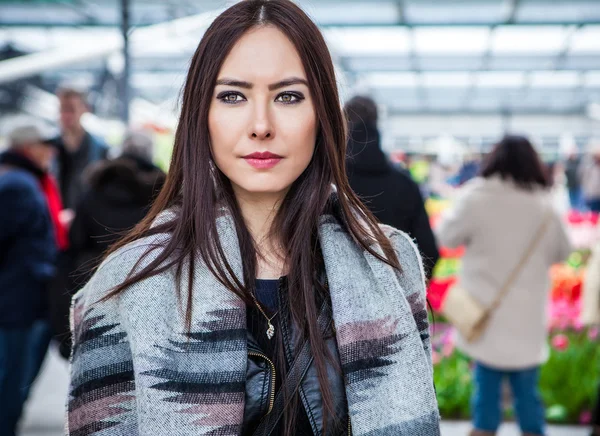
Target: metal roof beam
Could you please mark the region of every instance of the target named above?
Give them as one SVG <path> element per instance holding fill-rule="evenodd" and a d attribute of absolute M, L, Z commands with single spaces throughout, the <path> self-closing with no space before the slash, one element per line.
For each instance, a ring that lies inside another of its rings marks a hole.
<path fill-rule="evenodd" d="M 403 110 L 388 106 L 387 110 L 389 116 L 402 116 L 417 115 L 435 115 L 439 116 L 456 115 L 500 115 L 504 111 L 500 108 L 494 109 L 483 109 L 474 107 L 470 109 L 459 109 L 461 108 L 446 110 L 431 109 L 419 110 Z M 538 109 L 521 109 L 509 106 L 508 110 L 511 115 L 536 115 L 540 116 L 551 115 L 585 115 L 585 106 L 574 110 L 550 109 L 541 107 Z"/>
<path fill-rule="evenodd" d="M 506 0 L 508 6 L 505 23 L 503 24 L 515 24 L 516 20 L 516 17 L 518 12 L 520 0 Z"/>
<path fill-rule="evenodd" d="M 333 24 L 321 23 L 320 28 L 353 28 L 376 27 L 404 27 L 408 28 L 429 27 L 488 27 L 501 25 L 512 26 L 557 26 L 580 25 L 600 25 L 600 20 L 595 19 L 590 21 L 574 20 L 552 21 L 533 21 L 505 22 L 501 21 L 477 22 L 424 22 L 413 23 L 404 21 L 397 23 L 382 22 L 380 23 L 349 23 L 341 24 L 337 23 Z M 86 26 L 93 27 L 119 27 L 120 24 L 116 22 L 112 23 L 102 22 L 90 23 L 87 21 L 73 21 L 42 20 L 38 21 L 0 21 L 0 27 L 82 27 Z M 155 21 L 148 21 L 136 21 L 132 24 L 138 27 L 159 24 Z"/>
<path fill-rule="evenodd" d="M 66 46 L 58 47 L 45 51 L 22 56 L 0 62 L 0 84 L 51 70 L 63 68 L 72 64 L 104 58 L 122 49 L 124 42 L 122 36 L 112 38 L 104 38 L 93 45 Z M 217 10 L 179 19 L 169 22 L 157 24 L 144 28 L 136 29 L 131 36 L 132 47 L 138 44 L 146 44 L 157 39 L 171 37 L 192 32 L 204 31 L 221 10 Z"/>
<path fill-rule="evenodd" d="M 570 30 L 566 36 L 565 41 L 563 47 L 559 52 L 554 63 L 554 68 L 558 70 L 559 69 L 564 69 L 567 59 L 572 43 L 575 36 L 580 30 L 584 25 L 578 25 Z"/>
<path fill-rule="evenodd" d="M 484 21 L 472 22 L 461 22 L 457 21 L 452 23 L 435 21 L 429 22 L 421 22 L 415 23 L 411 22 L 393 23 L 386 22 L 376 23 L 371 22 L 367 23 L 356 23 L 334 24 L 320 23 L 318 27 L 325 28 L 352 28 L 356 27 L 360 28 L 371 27 L 405 27 L 409 28 L 428 27 L 482 27 L 505 26 L 513 26 L 517 27 L 522 26 L 555 26 L 578 25 L 596 25 L 600 24 L 600 20 L 595 19 L 590 21 L 578 20 L 548 21 L 522 21 L 514 22 L 494 21 L 482 22 Z"/>
<path fill-rule="evenodd" d="M 399 24 L 405 24 L 406 22 L 406 11 L 405 7 L 404 0 L 397 0 L 396 2 L 398 13 L 399 20 Z"/>

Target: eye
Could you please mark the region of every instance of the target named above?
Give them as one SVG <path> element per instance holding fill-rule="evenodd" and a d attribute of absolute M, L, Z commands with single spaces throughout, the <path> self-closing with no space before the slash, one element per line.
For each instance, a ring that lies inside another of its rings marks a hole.
<path fill-rule="evenodd" d="M 221 100 L 223 103 L 230 104 L 237 104 L 241 102 L 246 100 L 244 96 L 240 93 L 238 92 L 226 91 L 217 95 L 217 99 Z"/>
<path fill-rule="evenodd" d="M 278 95 L 275 100 L 276 102 L 280 102 L 286 104 L 294 104 L 298 103 L 303 100 L 304 100 L 304 96 L 300 93 L 290 92 L 286 92 Z"/>

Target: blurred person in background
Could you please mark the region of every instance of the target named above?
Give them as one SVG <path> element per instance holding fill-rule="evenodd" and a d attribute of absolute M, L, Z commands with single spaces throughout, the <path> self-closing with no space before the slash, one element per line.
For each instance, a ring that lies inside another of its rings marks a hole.
<path fill-rule="evenodd" d="M 415 240 L 422 255 L 427 277 L 430 278 L 439 254 L 435 239 L 429 221 L 419 187 L 412 179 L 409 173 L 391 165 L 380 146 L 380 136 L 377 127 L 378 116 L 376 103 L 370 97 L 356 96 L 346 103 L 344 110 L 349 125 L 347 159 L 348 176 L 351 188 L 365 203 L 365 204 L 381 223 L 389 225 L 407 233 Z"/>
<path fill-rule="evenodd" d="M 474 429 L 472 436 L 494 435 L 500 425 L 502 416 L 500 396 L 503 378 L 508 378 L 511 385 L 517 418 L 524 435 L 544 435 L 544 408 L 538 391 L 539 367 L 547 358 L 546 306 L 550 287 L 549 272 L 550 266 L 567 258 L 572 250 L 560 217 L 553 209 L 549 191 L 549 182 L 542 162 L 531 144 L 524 136 L 505 136 L 493 149 L 483 163 L 480 175 L 462 188 L 454 205 L 443 217 L 437 232 L 440 243 L 451 248 L 466 246 L 459 284 L 485 307 L 489 307 L 530 244 L 533 236 L 541 230 L 545 229 L 512 286 L 491 316 L 483 335 L 476 341 L 469 343 L 458 334 L 457 346 L 475 360 L 474 377 L 475 386 L 472 407 Z"/>
<path fill-rule="evenodd" d="M 587 265 L 582 297 L 582 303 L 581 320 L 584 325 L 593 326 L 600 326 L 600 239 L 594 247 L 590 258 Z M 591 436 L 600 436 L 600 385 L 598 391 L 592 424 L 593 426 Z"/>
<path fill-rule="evenodd" d="M 573 210 L 581 210 L 583 205 L 582 201 L 581 182 L 578 174 L 581 161 L 581 156 L 575 151 L 571 151 L 567 156 L 564 162 L 564 170 L 570 205 Z"/>
<path fill-rule="evenodd" d="M 88 189 L 83 195 L 76 209 L 69 233 L 70 247 L 68 254 L 68 267 L 60 271 L 58 294 L 54 298 L 58 305 L 53 317 L 55 336 L 59 340 L 61 356 L 68 358 L 70 353 L 69 316 L 70 300 L 75 291 L 85 284 L 95 269 L 103 253 L 118 239 L 140 222 L 144 218 L 165 180 L 165 173 L 152 163 L 154 148 L 153 136 L 144 131 L 130 131 L 125 135 L 121 156 L 115 159 L 99 162 L 88 168 L 85 176 Z"/>
<path fill-rule="evenodd" d="M 81 123 L 82 115 L 89 111 L 86 92 L 74 87 L 63 86 L 58 89 L 57 94 L 60 104 L 60 116 L 61 134 L 56 139 L 56 143 L 59 148 L 59 154 L 56 164 L 56 171 L 64 204 L 67 212 L 74 209 L 84 189 L 84 184 L 82 178 L 83 172 L 88 165 L 99 160 L 106 159 L 109 149 L 102 139 L 92 135 L 84 129 Z M 68 219 L 72 219 L 72 214 L 64 213 L 66 216 L 70 215 Z"/>
<path fill-rule="evenodd" d="M 580 166 L 579 173 L 583 197 L 587 208 L 593 212 L 600 213 L 600 143 L 595 143 L 589 148 L 590 154 L 582 162 Z"/>
<path fill-rule="evenodd" d="M 57 91 L 60 107 L 60 135 L 53 140 L 58 148 L 58 155 L 54 163 L 53 170 L 57 177 L 64 206 L 60 214 L 61 221 L 68 227 L 74 219 L 74 210 L 86 188 L 83 175 L 86 169 L 90 164 L 107 158 L 108 148 L 102 140 L 86 131 L 81 123 L 81 118 L 89 109 L 87 102 L 87 95 L 83 90 L 76 87 L 62 85 Z M 68 289 L 65 288 L 64 271 L 68 271 L 71 266 L 70 256 L 62 250 L 58 257 L 58 276 L 51 285 L 50 292 L 53 297 L 50 301 L 51 305 L 49 310 L 55 337 L 60 343 L 65 344 L 61 338 L 62 329 L 57 329 L 57 316 L 61 317 L 65 298 L 69 298 Z"/>
<path fill-rule="evenodd" d="M 9 135 L 9 149 L 0 155 L 0 203 L 2 207 L 0 217 L 0 435 L 7 436 L 14 435 L 30 386 L 38 372 L 46 352 L 50 338 L 47 320 L 48 284 L 54 275 L 57 249 L 67 247 L 67 234 L 58 217 L 59 212 L 62 208 L 59 191 L 49 171 L 56 152 L 50 137 L 41 126 L 34 123 L 15 128 Z"/>

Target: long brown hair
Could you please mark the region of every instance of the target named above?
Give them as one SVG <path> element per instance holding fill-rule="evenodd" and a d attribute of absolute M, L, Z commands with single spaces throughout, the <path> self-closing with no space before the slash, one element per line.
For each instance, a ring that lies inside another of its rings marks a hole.
<path fill-rule="evenodd" d="M 187 328 L 191 328 L 194 267 L 201 261 L 221 283 L 248 304 L 252 304 L 251 294 L 256 279 L 257 251 L 255 242 L 246 226 L 229 180 L 213 163 L 208 125 L 208 113 L 218 73 L 227 55 L 237 41 L 249 30 L 258 26 L 273 25 L 286 35 L 294 45 L 303 63 L 316 112 L 318 127 L 315 151 L 309 166 L 292 185 L 276 214 L 271 231 L 285 248 L 286 264 L 293 265 L 288 274 L 288 299 L 292 321 L 311 345 L 324 404 L 323 426 L 328 415 L 333 413 L 333 396 L 327 380 L 326 361 L 331 358 L 317 324 L 318 311 L 314 291 L 325 292 L 318 282 L 316 270 L 322 261 L 318 240 L 318 221 L 330 205 L 332 185 L 336 186 L 339 215 L 345 227 L 356 243 L 384 262 L 400 270 L 400 265 L 389 241 L 380 230 L 374 217 L 350 189 L 345 171 L 346 131 L 338 94 L 333 64 L 326 44 L 318 28 L 301 9 L 289 0 L 250 0 L 237 3 L 218 16 L 203 36 L 192 59 L 182 96 L 182 109 L 176 134 L 173 155 L 165 185 L 145 219 L 127 236 L 111 248 L 113 252 L 138 239 L 160 233 L 171 234 L 154 260 L 134 273 L 138 263 L 124 282 L 110 292 L 106 298 L 117 295 L 133 284 L 174 267 L 178 281 L 177 294 L 181 301 L 186 297 L 185 315 Z M 243 263 L 243 278 L 236 277 L 226 258 L 217 233 L 216 220 L 221 205 L 230 213 L 235 224 Z M 286 409 L 286 434 L 293 434 L 295 398 Z M 173 220 L 152 226 L 158 215 L 169 208 L 177 211 Z M 185 264 L 189 278 L 186 296 L 179 287 Z M 383 256 L 370 247 L 377 242 L 383 251 Z"/>

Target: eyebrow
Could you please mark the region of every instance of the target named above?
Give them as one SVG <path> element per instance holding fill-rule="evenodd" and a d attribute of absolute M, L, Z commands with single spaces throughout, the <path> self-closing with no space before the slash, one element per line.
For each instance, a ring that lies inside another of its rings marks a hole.
<path fill-rule="evenodd" d="M 271 91 L 275 90 L 289 86 L 298 84 L 302 84 L 308 87 L 307 81 L 301 78 L 295 77 L 291 77 L 275 83 L 268 85 L 268 89 Z M 247 89 L 252 89 L 254 85 L 252 83 L 244 81 L 228 78 L 225 78 L 217 80 L 216 85 L 225 85 Z"/>

